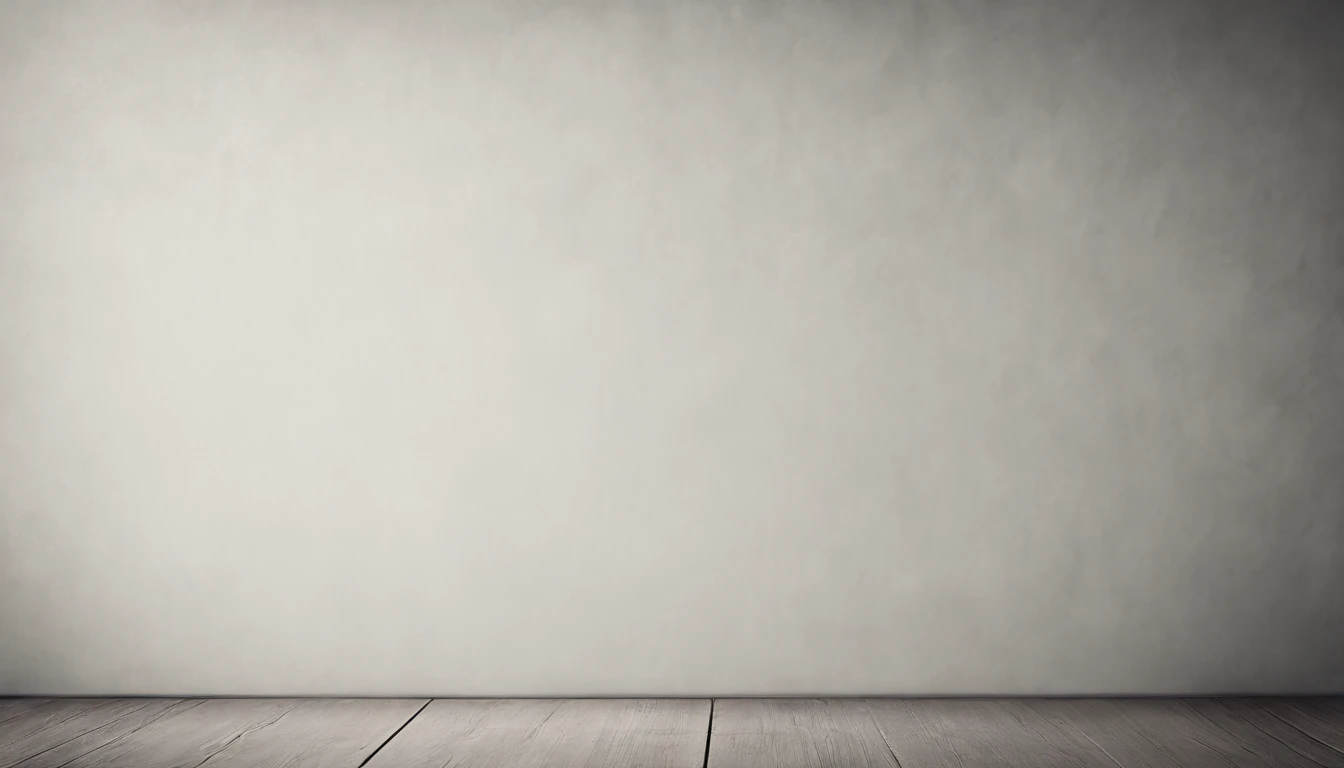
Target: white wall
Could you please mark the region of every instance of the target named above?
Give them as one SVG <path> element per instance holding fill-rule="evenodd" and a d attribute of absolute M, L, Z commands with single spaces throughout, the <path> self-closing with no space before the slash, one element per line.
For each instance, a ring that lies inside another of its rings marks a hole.
<path fill-rule="evenodd" d="M 1344 690 L 1344 103 L 1344 16 L 1332 2 L 687 2 L 165 2 L 16 0 L 0 6 L 0 693 L 464 695 L 1259 692 Z"/>

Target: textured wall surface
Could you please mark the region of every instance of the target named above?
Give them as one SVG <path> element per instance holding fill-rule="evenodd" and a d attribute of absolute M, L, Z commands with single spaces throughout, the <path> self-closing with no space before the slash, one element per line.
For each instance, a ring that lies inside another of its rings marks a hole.
<path fill-rule="evenodd" d="M 440 695 L 1319 692 L 1344 687 L 1344 4 L 1332 2 L 878 1 L 247 2 L 8 0 L 0 16 L 0 693 L 436 694 Z"/>

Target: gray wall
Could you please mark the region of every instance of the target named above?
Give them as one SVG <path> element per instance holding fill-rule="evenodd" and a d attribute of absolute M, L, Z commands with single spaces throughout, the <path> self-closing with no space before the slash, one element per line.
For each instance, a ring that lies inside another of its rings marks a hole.
<path fill-rule="evenodd" d="M 1344 13 L 1336 2 L 915 2 L 94 2 L 11 0 L 0 5 L 0 493 L 0 692 L 71 694 L 795 694 L 1320 692 L 1344 690 L 1344 267 Z"/>

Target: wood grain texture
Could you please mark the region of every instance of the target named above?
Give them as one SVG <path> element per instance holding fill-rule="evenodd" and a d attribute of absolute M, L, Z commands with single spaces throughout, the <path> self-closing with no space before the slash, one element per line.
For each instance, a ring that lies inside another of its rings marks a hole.
<path fill-rule="evenodd" d="M 1238 746 L 1243 754 L 1250 754 L 1270 765 L 1279 768 L 1312 768 L 1319 765 L 1328 768 L 1344 768 L 1344 763 L 1329 749 L 1298 732 L 1287 730 L 1272 733 L 1258 727 L 1220 701 L 1215 699 L 1198 698 L 1179 701 L 1196 712 L 1212 727 L 1206 733 L 1219 736 Z"/>
<path fill-rule="evenodd" d="M 1260 699 L 1239 698 L 1220 700 L 1222 704 L 1269 736 L 1282 743 L 1294 751 L 1330 768 L 1344 768 L 1344 702 L 1339 699 L 1311 698 L 1278 698 Z"/>
<path fill-rule="evenodd" d="M 0 698 L 0 723 L 3 723 L 10 719 L 17 716 L 44 699 L 22 698 Z"/>
<path fill-rule="evenodd" d="M 427 704 L 427 699 L 406 700 L 347 699 L 343 700 L 304 700 L 274 722 L 232 742 L 210 758 L 209 768 L 278 768 L 282 766 L 302 766 L 306 768 L 356 768 Z"/>
<path fill-rule="evenodd" d="M 1243 765 L 1233 760 L 1256 760 L 1253 755 L 1237 755 L 1237 750 L 1224 739 L 1204 732 L 1208 723 L 1191 725 L 1190 721 L 1201 717 L 1190 708 L 1174 701 L 1089 700 L 1032 700 L 1027 706 L 1058 727 L 1076 729 L 1118 763 L 1128 768 L 1199 768 L 1205 766 Z M 1258 761 L 1249 765 L 1261 766 Z"/>
<path fill-rule="evenodd" d="M 1031 709 L 1024 700 L 921 700 L 875 699 L 868 701 L 875 721 L 902 768 L 1003 768 L 1007 766 L 1030 766 L 1034 768 L 1114 768 L 1118 765 L 1104 750 L 1077 730 L 1050 720 Z"/>
<path fill-rule="evenodd" d="M 700 768 L 703 760 L 710 708 L 710 700 L 435 700 L 368 763 L 369 768 L 454 768 L 508 766 L 515 768 L 547 767 L 622 768 L 645 765 L 650 768 Z"/>
<path fill-rule="evenodd" d="M 194 768 L 227 748 L 237 740 L 274 724 L 298 705 L 299 701 L 285 700 L 209 699 L 189 708 L 181 709 L 145 725 L 71 760 L 65 768 Z"/>
<path fill-rule="evenodd" d="M 58 768 L 100 748 L 118 741 L 157 720 L 201 704 L 203 700 L 155 699 L 124 699 L 114 701 L 120 708 L 112 718 L 98 718 L 104 721 L 100 725 L 93 717 L 98 714 L 91 709 L 69 723 L 65 736 L 73 736 L 65 740 L 53 739 L 47 748 L 36 751 L 15 749 L 12 753 L 7 745 L 0 747 L 0 766 L 4 768 Z M 8 762 L 15 755 L 24 755 L 15 762 Z M 85 730 L 85 725 L 94 727 Z"/>
<path fill-rule="evenodd" d="M 806 767 L 959 768 L 1027 766 L 1034 768 L 1344 768 L 1344 699 L 1055 699 L 1001 700 L 723 699 L 711 704 L 709 700 L 467 700 L 305 699 L 300 700 L 54 699 L 0 700 L 0 768 L 358 768 L 368 758 L 370 768 L 467 768 L 471 766 L 544 766 L 702 768 L 708 747 L 708 768 Z"/>
<path fill-rule="evenodd" d="M 834 766 L 838 768 L 899 768 L 897 762 L 874 721 L 867 703 L 861 700 L 795 699 L 727 699 L 715 701 L 708 764 L 714 768 L 778 768 Z"/>
<path fill-rule="evenodd" d="M 8 708 L 0 713 L 0 743 L 37 729 L 49 727 L 74 717 L 106 700 L 99 699 L 64 699 L 34 698 L 35 699 L 17 700 Z"/>
<path fill-rule="evenodd" d="M 1209 699 L 1128 699 L 1124 700 L 1036 700 L 1029 705 L 1048 719 L 1077 728 L 1123 765 L 1144 768 L 1203 768 L 1207 766 L 1243 766 L 1247 768 L 1322 768 L 1344 767 L 1330 751 L 1265 712 L 1264 719 L 1269 732 L 1217 701 Z"/>
<path fill-rule="evenodd" d="M 0 725 L 0 766 L 11 765 L 81 735 L 147 703 L 113 699 L 33 699 L 25 706 L 10 707 Z"/>

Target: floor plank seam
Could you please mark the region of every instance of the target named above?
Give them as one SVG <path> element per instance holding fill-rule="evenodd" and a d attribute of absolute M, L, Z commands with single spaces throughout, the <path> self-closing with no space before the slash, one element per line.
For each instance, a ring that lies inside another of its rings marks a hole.
<path fill-rule="evenodd" d="M 384 748 L 394 739 L 414 720 L 435 700 L 431 698 L 425 701 L 423 705 L 389 736 L 359 764 L 358 768 L 363 768 Z"/>
<path fill-rule="evenodd" d="M 715 700 L 711 697 L 709 715 L 706 731 L 706 741 L 704 754 L 701 768 L 708 768 L 713 729 L 713 723 Z"/>
<path fill-rule="evenodd" d="M 895 751 L 893 746 L 880 725 L 872 708 L 871 701 L 865 698 L 861 700 L 872 724 L 883 744 L 888 750 L 896 768 L 903 768 L 900 760 Z"/>

